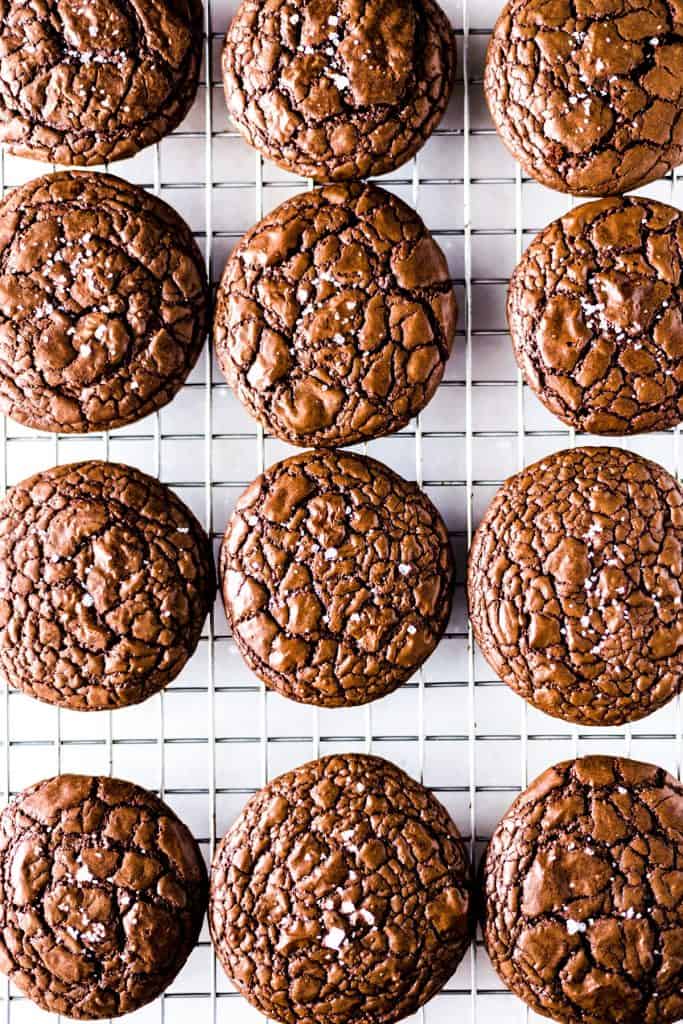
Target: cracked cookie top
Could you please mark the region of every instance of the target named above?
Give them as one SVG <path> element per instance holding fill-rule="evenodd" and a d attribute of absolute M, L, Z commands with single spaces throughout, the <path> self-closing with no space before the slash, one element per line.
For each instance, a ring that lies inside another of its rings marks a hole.
<path fill-rule="evenodd" d="M 166 405 L 179 390 L 195 364 L 205 341 L 209 299 L 204 262 L 188 226 L 170 206 L 142 189 L 115 177 L 91 172 L 62 172 L 41 177 L 11 191 L 0 204 L 0 411 L 32 428 L 63 433 L 81 433 L 109 429 L 134 422 Z"/>
<path fill-rule="evenodd" d="M 485 73 L 485 89 L 492 118 L 504 142 L 528 174 L 547 186 L 577 195 L 598 196 L 619 194 L 655 180 L 683 161 L 683 13 L 675 0 L 588 0 L 510 0 L 499 17 L 488 49 Z"/>
<path fill-rule="evenodd" d="M 215 591 L 211 545 L 199 522 L 174 493 L 156 480 L 126 465 L 93 461 L 60 466 L 40 473 L 12 487 L 0 505 L 0 666 L 10 684 L 41 700 L 77 710 L 99 710 L 139 703 L 175 678 L 197 646 Z"/>
<path fill-rule="evenodd" d="M 431 793 L 390 762 L 371 756 L 348 754 L 314 760 L 274 780 L 252 798 L 220 844 L 212 865 L 209 922 L 217 956 L 239 991 L 263 1014 L 284 1024 L 328 1024 L 348 1020 L 390 1024 L 410 1014 L 440 990 L 453 973 L 469 945 L 471 910 L 470 869 L 463 843 L 446 810 Z"/>
<path fill-rule="evenodd" d="M 556 221 L 538 235 L 524 255 L 511 280 L 508 296 L 508 316 L 516 357 L 526 379 L 543 403 L 567 424 L 587 433 L 622 435 L 669 428 L 683 420 L 683 218 L 678 210 L 658 202 L 628 197 L 602 200 L 578 207 Z"/>
<path fill-rule="evenodd" d="M 509 479 L 496 494 L 476 532 L 469 556 L 467 589 L 470 615 L 476 640 L 491 668 L 518 694 L 545 713 L 583 725 L 613 725 L 637 720 L 660 708 L 680 690 L 683 670 L 683 492 L 674 478 L 660 466 L 633 453 L 611 448 L 579 448 L 553 454 Z"/>
<path fill-rule="evenodd" d="M 445 112 L 454 83 L 456 55 L 454 35 L 445 15 L 432 0 L 243 0 L 226 35 L 222 64 L 228 113 L 246 140 L 270 160 L 295 173 L 321 181 L 339 181 L 387 173 L 409 160 L 428 138 Z"/>
<path fill-rule="evenodd" d="M 123 1015 L 153 1000 L 172 982 L 198 940 L 207 898 L 207 875 L 200 851 L 188 829 L 163 801 L 132 783 L 104 777 L 62 775 L 33 785 L 18 795 L 0 814 L 0 875 L 2 880 L 0 968 L 24 994 L 43 1009 L 75 1019 L 99 1019 Z"/>
<path fill-rule="evenodd" d="M 218 295 L 214 326 L 215 353 L 227 381 L 251 414 L 276 436 L 296 445 L 323 447 L 351 444 L 399 430 L 429 402 L 439 384 L 454 340 L 457 310 L 445 257 L 416 213 L 394 196 L 369 184 L 335 185 L 292 197 L 263 219 L 238 244 L 227 263 Z"/>
<path fill-rule="evenodd" d="M 237 502 L 221 547 L 220 574 L 226 614 L 237 646 L 251 669 L 272 689 L 301 702 L 330 707 L 364 704 L 388 693 L 408 679 L 434 650 L 448 622 L 452 597 L 453 565 L 447 530 L 437 510 L 423 492 L 374 459 L 334 451 L 304 453 L 275 464 L 253 482 Z"/>
<path fill-rule="evenodd" d="M 683 786 L 663 769 L 621 758 L 598 756 L 566 762 L 546 771 L 516 800 L 494 832 L 484 862 L 484 940 L 493 965 L 506 985 L 539 1014 L 569 1024 L 673 1024 L 683 1018 L 683 936 L 680 925 L 683 884 Z"/>
<path fill-rule="evenodd" d="M 0 411 L 33 428 L 62 433 L 81 433 L 108 429 L 134 422 L 167 404 L 174 397 L 195 364 L 204 343 L 209 297 L 203 260 L 189 228 L 171 207 L 142 189 L 112 176 L 90 172 L 61 172 L 39 178 L 11 191 L 0 204 Z"/>
<path fill-rule="evenodd" d="M 31 4 L 18 0 L 5 0 L 0 27 L 0 138 L 13 154 L 63 165 L 93 165 L 128 157 L 171 132 L 184 118 L 195 99 L 202 55 L 203 14 L 200 0 L 47 0 Z"/>

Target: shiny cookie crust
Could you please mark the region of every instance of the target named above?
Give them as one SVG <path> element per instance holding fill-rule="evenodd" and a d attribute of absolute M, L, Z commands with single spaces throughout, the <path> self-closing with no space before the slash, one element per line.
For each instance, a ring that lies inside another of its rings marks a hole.
<path fill-rule="evenodd" d="M 472 901 L 469 863 L 464 845 L 446 810 L 430 792 L 388 761 L 366 755 L 343 754 L 312 761 L 272 781 L 251 799 L 219 845 L 212 865 L 209 920 L 215 950 L 225 970 L 241 994 L 263 1014 L 283 1024 L 330 1024 L 344 1019 L 365 1024 L 392 1024 L 418 1009 L 443 986 L 456 969 L 470 942 Z"/>
<path fill-rule="evenodd" d="M 406 163 L 421 147 L 442 118 L 449 101 L 455 79 L 456 51 L 453 31 L 441 8 L 432 0 L 276 0 L 243 0 L 228 30 L 221 60 L 228 113 L 245 139 L 269 159 L 291 172 L 320 181 L 340 181 L 384 174 Z"/>
<path fill-rule="evenodd" d="M 546 771 L 516 800 L 494 832 L 483 863 L 483 936 L 490 959 L 503 982 L 536 1012 L 564 1024 L 673 1024 L 683 1016 L 683 938 L 680 926 L 680 893 L 683 857 L 683 788 L 663 769 L 622 758 L 595 756 L 562 763 Z"/>
<path fill-rule="evenodd" d="M 532 465 L 502 484 L 475 533 L 469 556 L 467 582 L 469 611 L 475 638 L 489 665 L 516 693 L 547 714 L 582 725 L 615 725 L 636 721 L 663 706 L 680 691 L 683 662 L 683 610 L 681 581 L 683 574 L 683 494 L 677 481 L 662 467 L 634 453 L 603 447 L 565 450 Z"/>
<path fill-rule="evenodd" d="M 0 504 L 0 667 L 11 685 L 42 701 L 84 711 L 111 709 L 140 702 L 167 685 L 179 673 L 196 648 L 216 590 L 211 544 L 201 525 L 183 502 L 162 483 L 129 466 L 93 461 L 60 466 L 34 475 L 11 488 Z"/>
<path fill-rule="evenodd" d="M 227 263 L 219 289 L 214 324 L 214 344 L 221 371 L 247 410 L 278 438 L 300 446 L 332 447 L 364 441 L 399 430 L 431 400 L 439 384 L 453 344 L 458 311 L 445 257 L 416 213 L 394 196 L 369 184 L 333 185 L 290 198 L 260 222 L 238 243 Z"/>
<path fill-rule="evenodd" d="M 207 900 L 207 874 L 199 848 L 188 829 L 162 801 L 134 784 L 112 778 L 65 774 L 33 785 L 15 797 L 0 815 L 0 875 L 2 879 L 0 968 L 25 995 L 43 1009 L 75 1019 L 103 1019 L 131 1012 L 159 996 L 177 975 L 198 940 Z"/>
<path fill-rule="evenodd" d="M 374 459 L 333 450 L 304 453 L 275 464 L 255 480 L 239 499 L 225 533 L 220 554 L 219 574 L 226 613 L 235 642 L 248 665 L 269 687 L 294 700 L 327 708 L 364 704 L 385 695 L 409 679 L 434 650 L 449 620 L 453 586 L 453 563 L 446 526 L 426 494 Z"/>
<path fill-rule="evenodd" d="M 559 218 L 538 235 L 526 251 L 511 280 L 508 295 L 508 317 L 515 354 L 527 382 L 550 410 L 567 424 L 585 433 L 622 435 L 668 429 L 683 420 L 683 218 L 678 210 L 657 201 L 632 197 L 623 197 L 586 204 Z"/>
<path fill-rule="evenodd" d="M 187 224 L 166 202 L 114 176 L 85 171 L 49 174 L 10 191 L 0 205 L 0 410 L 22 425 L 51 432 L 82 433 L 111 429 L 132 423 L 165 406 L 175 396 L 196 363 L 204 343 L 208 317 L 209 294 L 204 261 Z"/>
<path fill-rule="evenodd" d="M 196 96 L 202 55 L 203 9 L 200 0 L 87 0 L 50 0 L 30 5 L 17 0 L 5 2 L 0 29 L 0 140 L 16 155 L 68 166 L 102 164 L 131 156 L 169 134 L 186 117 Z"/>
<path fill-rule="evenodd" d="M 667 0 L 579 0 L 509 0 L 497 22 L 487 52 L 484 86 L 492 119 L 505 144 L 528 174 L 546 186 L 578 196 L 617 195 L 661 178 L 683 161 L 683 92 L 680 85 L 683 62 L 683 19 L 679 6 Z"/>

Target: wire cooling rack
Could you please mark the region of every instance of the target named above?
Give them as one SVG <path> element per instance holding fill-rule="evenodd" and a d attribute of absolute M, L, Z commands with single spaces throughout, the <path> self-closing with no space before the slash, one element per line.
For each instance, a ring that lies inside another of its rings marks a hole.
<path fill-rule="evenodd" d="M 464 594 L 465 557 L 471 533 L 500 482 L 524 465 L 579 440 L 546 412 L 519 379 L 505 325 L 504 304 L 508 275 L 535 232 L 571 206 L 571 200 L 525 179 L 492 130 L 482 91 L 483 55 L 502 0 L 445 0 L 444 6 L 458 32 L 459 80 L 446 118 L 416 159 L 381 182 L 419 210 L 447 255 L 461 310 L 455 349 L 439 392 L 424 413 L 399 434 L 367 445 L 367 451 L 423 486 L 447 520 L 457 558 L 457 592 L 447 634 L 421 673 L 395 693 L 366 708 L 320 712 L 266 692 L 237 656 L 219 600 L 197 651 L 179 678 L 162 694 L 134 708 L 95 715 L 61 711 L 5 689 L 2 698 L 1 785 L 5 799 L 32 782 L 60 771 L 109 772 L 160 792 L 194 832 L 207 856 L 252 792 L 275 775 L 323 753 L 367 749 L 393 760 L 430 787 L 449 809 L 477 859 L 496 822 L 523 786 L 548 765 L 581 752 L 621 753 L 657 763 L 680 775 L 683 735 L 679 701 L 630 728 L 579 730 L 529 708 L 493 675 L 474 648 L 468 631 Z M 24 429 L 0 417 L 0 489 L 54 463 L 102 457 L 127 462 L 161 478 L 190 505 L 218 543 L 234 500 L 261 469 L 292 451 L 257 428 L 224 383 L 207 347 L 189 381 L 170 406 L 144 421 L 108 434 L 58 437 Z M 229 125 L 220 80 L 220 47 L 237 0 L 211 0 L 205 11 L 204 71 L 197 102 L 181 128 L 158 145 L 113 166 L 112 171 L 161 195 L 188 220 L 203 248 L 214 284 L 235 241 L 264 213 L 309 184 L 260 160 Z M 153 1024 L 213 1023 L 254 1024 L 259 1016 L 233 991 L 214 959 L 206 928 L 187 965 L 164 996 L 127 1019 Z M 502 988 L 478 939 L 446 988 L 417 1015 L 421 1024 L 541 1021 Z M 678 474 L 681 442 L 678 430 L 629 440 L 624 446 L 654 458 Z M 45 1015 L 5 983 L 0 992 L 6 1024 L 32 1024 Z M 45 166 L 0 153 L 0 188 L 4 190 L 45 172 Z M 683 200 L 676 175 L 647 187 L 645 194 L 674 203 Z"/>

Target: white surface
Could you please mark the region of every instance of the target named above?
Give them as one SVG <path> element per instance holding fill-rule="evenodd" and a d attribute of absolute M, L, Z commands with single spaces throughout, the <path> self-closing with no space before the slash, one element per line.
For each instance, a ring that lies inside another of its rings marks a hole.
<path fill-rule="evenodd" d="M 443 385 L 421 419 L 399 434 L 367 445 L 367 450 L 403 474 L 421 480 L 447 521 L 456 553 L 458 588 L 448 633 L 418 679 L 368 708 L 319 712 L 265 692 L 234 651 L 219 600 L 196 655 L 165 693 L 136 708 L 98 715 L 60 712 L 12 692 L 3 699 L 3 795 L 60 770 L 112 773 L 160 791 L 200 839 L 207 856 L 252 791 L 269 778 L 314 756 L 341 750 L 370 750 L 392 759 L 435 790 L 477 852 L 520 788 L 547 766 L 567 756 L 591 752 L 626 752 L 679 772 L 681 755 L 681 720 L 678 701 L 629 728 L 582 731 L 533 711 L 497 680 L 468 642 L 463 585 L 468 537 L 501 480 L 532 460 L 574 443 L 568 431 L 520 384 L 505 327 L 504 306 L 507 277 L 532 234 L 569 207 L 572 200 L 525 180 L 493 132 L 481 88 L 484 47 L 503 0 L 446 0 L 444 5 L 458 31 L 459 81 L 443 125 L 414 161 L 382 182 L 418 209 L 447 253 L 460 304 L 459 332 Z M 193 509 L 218 541 L 234 500 L 261 468 L 291 452 L 286 445 L 262 436 L 222 380 L 207 347 L 188 385 L 159 415 L 107 435 L 54 438 L 0 420 L 0 484 L 9 485 L 58 461 L 109 456 L 161 476 Z M 219 47 L 235 3 L 215 0 L 207 16 L 210 93 L 202 84 L 195 107 L 181 129 L 152 149 L 112 166 L 113 172 L 155 190 L 188 219 L 208 257 L 214 283 L 235 240 L 264 213 L 307 184 L 262 161 L 229 127 L 220 81 Z M 205 928 L 200 945 L 164 998 L 126 1019 L 153 1024 L 209 1024 L 217 1019 L 237 1024 L 256 1022 L 259 1015 L 234 993 L 214 961 Z M 479 941 L 449 984 L 418 1016 L 429 1024 L 540 1021 L 502 988 Z M 624 444 L 678 472 L 679 431 L 630 440 Z M 8 1023 L 28 1024 L 48 1018 L 18 994 L 0 986 Z M 45 166 L 5 155 L 2 184 L 6 188 L 44 172 Z M 677 181 L 668 179 L 644 190 L 651 197 L 683 202 Z"/>

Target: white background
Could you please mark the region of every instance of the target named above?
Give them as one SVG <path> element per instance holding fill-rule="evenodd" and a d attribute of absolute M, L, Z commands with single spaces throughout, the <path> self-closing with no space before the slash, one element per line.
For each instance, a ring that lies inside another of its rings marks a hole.
<path fill-rule="evenodd" d="M 457 593 L 448 632 L 418 678 L 369 708 L 319 712 L 266 692 L 241 661 L 230 639 L 219 598 L 196 655 L 166 692 L 137 707 L 99 715 L 60 711 L 11 691 L 3 696 L 1 780 L 5 798 L 37 780 L 63 770 L 114 774 L 159 791 L 199 838 L 206 856 L 252 792 L 267 779 L 322 753 L 367 749 L 391 759 L 435 790 L 478 855 L 487 837 L 520 788 L 551 763 L 581 753 L 629 753 L 679 773 L 682 746 L 679 701 L 629 728 L 579 731 L 530 708 L 495 678 L 468 641 L 463 584 L 468 537 L 500 482 L 523 465 L 578 441 L 520 384 L 506 329 L 504 307 L 507 278 L 535 231 L 568 209 L 572 200 L 524 179 L 492 129 L 481 85 L 485 48 L 502 0 L 448 0 L 444 5 L 458 33 L 459 80 L 446 118 L 415 160 L 381 182 L 418 209 L 446 253 L 461 307 L 456 342 L 440 391 L 418 421 L 399 434 L 363 448 L 407 477 L 420 479 L 449 525 L 457 562 Z M 218 542 L 235 499 L 261 468 L 293 450 L 261 434 L 224 383 L 207 347 L 186 387 L 160 414 L 108 435 L 55 438 L 0 420 L 0 484 L 6 486 L 55 463 L 105 456 L 132 464 L 164 480 L 190 505 Z M 213 0 L 208 12 L 205 69 L 194 109 L 176 134 L 111 170 L 158 193 L 188 220 L 208 258 L 214 284 L 237 238 L 265 212 L 308 184 L 261 160 L 230 128 L 220 82 L 220 48 L 235 0 Z M 255 1024 L 259 1015 L 235 994 L 214 960 L 205 927 L 200 944 L 165 996 L 127 1019 L 147 1024 L 208 1024 L 216 1019 L 236 1024 Z M 417 1016 L 429 1024 L 541 1021 L 502 988 L 478 939 L 445 990 Z M 627 440 L 624 446 L 652 457 L 677 473 L 680 434 L 676 431 Z M 36 1007 L 0 983 L 7 1022 L 21 1024 L 48 1018 Z M 5 155 L 0 168 L 5 189 L 45 172 L 45 165 Z M 675 177 L 644 189 L 651 198 L 683 202 Z"/>

